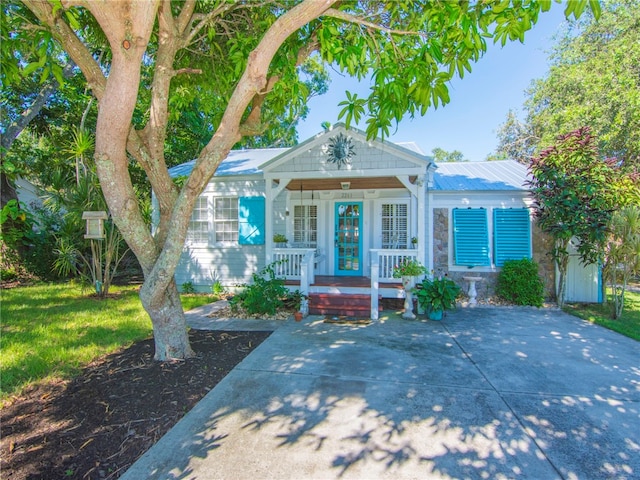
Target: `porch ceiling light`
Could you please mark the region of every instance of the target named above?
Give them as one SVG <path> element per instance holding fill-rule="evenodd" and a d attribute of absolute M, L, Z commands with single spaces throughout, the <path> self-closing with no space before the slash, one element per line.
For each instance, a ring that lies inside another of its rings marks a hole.
<path fill-rule="evenodd" d="M 345 182 L 341 182 L 341 186 L 342 190 L 349 190 L 350 188 L 351 182 L 347 182 L 349 181 Z"/>

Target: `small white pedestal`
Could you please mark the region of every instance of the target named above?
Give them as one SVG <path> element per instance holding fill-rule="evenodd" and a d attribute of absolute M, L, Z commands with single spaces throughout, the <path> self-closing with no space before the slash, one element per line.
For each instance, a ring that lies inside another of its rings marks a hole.
<path fill-rule="evenodd" d="M 405 276 L 407 277 L 402 277 L 402 282 L 405 293 L 404 310 L 404 314 L 401 316 L 406 319 L 416 319 L 416 316 L 413 312 L 413 304 L 412 291 L 415 286 L 415 277 Z"/>
<path fill-rule="evenodd" d="M 473 307 L 477 305 L 477 299 L 476 301 L 477 293 L 475 284 L 483 279 L 482 277 L 463 276 L 463 279 L 469 282 L 469 287 L 468 291 L 469 299 L 469 307 Z"/>

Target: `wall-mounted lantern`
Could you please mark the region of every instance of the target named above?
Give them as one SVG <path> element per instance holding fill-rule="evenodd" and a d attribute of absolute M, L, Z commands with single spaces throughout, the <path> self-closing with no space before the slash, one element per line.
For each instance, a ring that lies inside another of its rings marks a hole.
<path fill-rule="evenodd" d="M 84 211 L 82 217 L 82 219 L 86 220 L 86 232 L 84 236 L 85 239 L 105 239 L 104 226 L 104 221 L 109 217 L 105 211 Z"/>

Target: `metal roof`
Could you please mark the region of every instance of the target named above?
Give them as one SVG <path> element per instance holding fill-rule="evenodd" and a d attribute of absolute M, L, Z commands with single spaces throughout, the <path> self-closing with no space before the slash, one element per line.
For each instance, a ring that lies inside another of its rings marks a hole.
<path fill-rule="evenodd" d="M 264 163 L 289 150 L 289 148 L 270 148 L 268 149 L 231 150 L 215 172 L 214 177 L 230 176 L 235 175 L 246 175 L 261 174 L 262 170 L 258 167 Z M 183 164 L 170 168 L 169 173 L 171 177 L 184 176 L 188 176 L 191 172 L 195 164 L 195 159 Z"/>
<path fill-rule="evenodd" d="M 528 190 L 525 184 L 527 177 L 527 167 L 512 160 L 502 161 L 470 162 L 445 162 L 437 164 L 437 168 L 434 173 L 434 185 L 433 190 L 442 191 L 463 191 Z"/>
<path fill-rule="evenodd" d="M 433 190 L 442 191 L 529 190 L 524 186 L 527 178 L 527 170 L 525 166 L 511 160 L 503 161 L 477 162 L 445 162 L 437 164 L 437 168 L 434 173 L 434 185 Z M 261 165 L 290 150 L 290 148 L 269 148 L 265 149 L 232 150 L 215 172 L 214 177 L 220 177 L 240 175 L 262 175 Z M 170 168 L 169 172 L 172 177 L 183 176 L 189 176 L 194 166 L 195 160 Z M 399 144 L 404 148 L 410 148 L 416 144 Z"/>

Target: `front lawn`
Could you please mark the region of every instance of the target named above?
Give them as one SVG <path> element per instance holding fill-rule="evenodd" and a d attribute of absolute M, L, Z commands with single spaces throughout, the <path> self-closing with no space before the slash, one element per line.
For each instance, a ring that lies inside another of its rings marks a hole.
<path fill-rule="evenodd" d="M 150 319 L 142 307 L 135 287 L 112 287 L 110 298 L 102 300 L 88 296 L 89 292 L 74 284 L 39 284 L 39 285 L 1 290 L 0 383 L 0 398 L 16 393 L 31 382 L 51 377 L 67 378 L 77 373 L 80 368 L 100 356 L 114 351 L 151 336 L 152 330 Z M 186 310 L 214 301 L 215 297 L 208 295 L 192 295 L 183 302 Z"/>
<path fill-rule="evenodd" d="M 596 324 L 603 326 L 629 337 L 640 341 L 640 293 L 625 291 L 625 306 L 621 318 L 614 320 L 611 317 L 611 312 L 613 307 L 609 304 L 569 304 L 564 308 L 567 312 Z"/>

